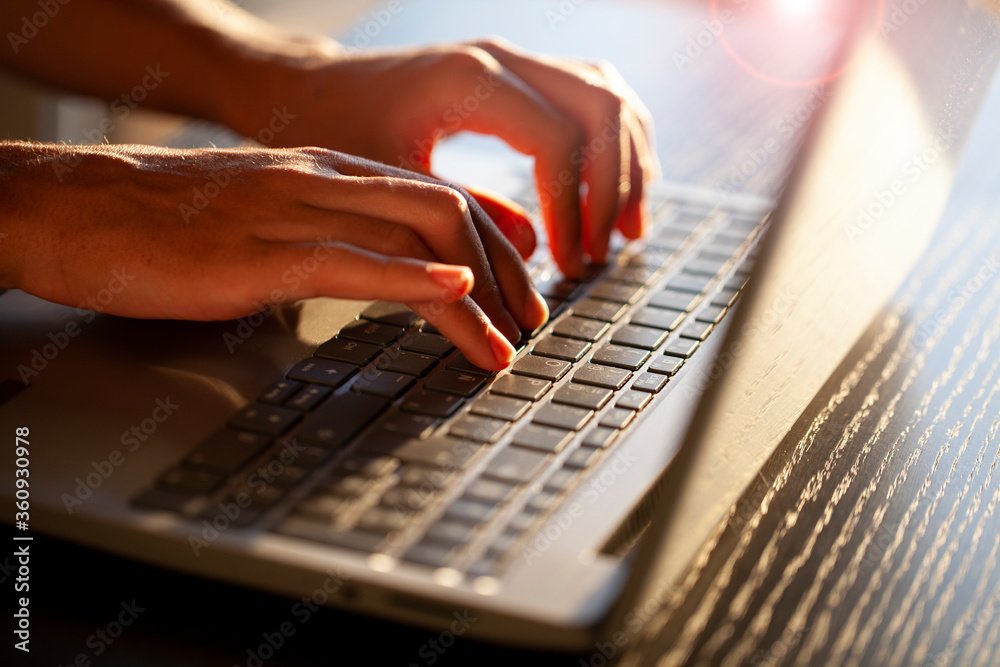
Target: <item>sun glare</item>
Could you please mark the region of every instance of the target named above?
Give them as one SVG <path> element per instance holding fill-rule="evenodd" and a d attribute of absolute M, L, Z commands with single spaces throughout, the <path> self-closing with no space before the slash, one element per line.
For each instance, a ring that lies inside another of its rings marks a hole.
<path fill-rule="evenodd" d="M 809 15 L 816 7 L 818 0 L 775 0 L 778 10 L 783 14 L 791 18 L 800 18 Z"/>

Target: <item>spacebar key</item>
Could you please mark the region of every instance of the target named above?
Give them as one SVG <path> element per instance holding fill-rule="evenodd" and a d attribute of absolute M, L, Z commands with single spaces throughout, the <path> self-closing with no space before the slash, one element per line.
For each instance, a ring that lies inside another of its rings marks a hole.
<path fill-rule="evenodd" d="M 332 397 L 315 412 L 306 416 L 294 435 L 309 443 L 327 447 L 336 447 L 343 444 L 369 424 L 372 420 L 388 407 L 390 402 L 375 396 L 357 393 L 349 393 Z"/>

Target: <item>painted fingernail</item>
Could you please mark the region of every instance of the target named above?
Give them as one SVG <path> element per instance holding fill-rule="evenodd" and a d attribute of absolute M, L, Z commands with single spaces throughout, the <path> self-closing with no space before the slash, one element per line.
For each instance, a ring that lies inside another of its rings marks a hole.
<path fill-rule="evenodd" d="M 429 263 L 425 269 L 432 280 L 443 289 L 441 300 L 446 303 L 451 303 L 460 299 L 471 292 L 474 282 L 474 275 L 469 267 L 449 265 L 437 263 Z"/>
<path fill-rule="evenodd" d="M 539 327 L 547 321 L 549 316 L 549 312 L 547 304 L 541 294 L 534 289 L 530 289 L 525 304 L 525 315 L 531 328 L 533 329 Z"/>
<path fill-rule="evenodd" d="M 492 352 L 497 362 L 504 368 L 509 366 L 515 354 L 514 348 L 503 334 L 493 326 L 489 326 L 487 333 L 487 338 Z"/>

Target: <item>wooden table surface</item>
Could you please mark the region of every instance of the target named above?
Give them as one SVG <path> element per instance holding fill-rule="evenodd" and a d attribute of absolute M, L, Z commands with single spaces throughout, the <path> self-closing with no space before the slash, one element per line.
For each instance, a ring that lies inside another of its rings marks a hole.
<path fill-rule="evenodd" d="M 924 259 L 778 449 L 699 556 L 679 595 L 649 621 L 626 664 L 786 665 L 1000 665 L 1000 482 L 1000 278 L 1000 206 L 995 185 L 1000 179 L 1000 121 L 978 135 L 956 187 L 956 197 Z M 144 609 L 135 624 L 92 664 L 209 667 L 252 664 L 250 652 L 289 615 L 289 600 L 142 565 L 41 536 L 36 538 L 36 649 L 31 664 L 71 664 L 78 653 L 94 654 L 87 641 L 133 599 Z M 440 653 L 433 648 L 440 635 L 334 610 L 323 610 L 278 649 L 265 665 L 354 664 L 345 649 L 358 636 L 379 638 L 362 648 L 370 665 L 494 664 L 602 665 L 600 650 L 577 656 L 536 654 L 459 639 Z M 660 136 L 661 153 L 700 158 L 690 164 L 670 162 L 671 173 L 709 184 L 764 191 L 772 187 L 782 161 L 775 157 L 742 178 L 732 162 L 724 166 L 704 159 L 706 140 L 737 155 L 753 150 L 776 131 L 772 121 L 755 120 L 765 133 L 747 137 L 734 124 Z M 690 113 L 690 101 L 719 91 L 689 90 L 656 113 Z M 768 113 L 792 114 L 813 102 L 808 92 L 780 100 Z"/>

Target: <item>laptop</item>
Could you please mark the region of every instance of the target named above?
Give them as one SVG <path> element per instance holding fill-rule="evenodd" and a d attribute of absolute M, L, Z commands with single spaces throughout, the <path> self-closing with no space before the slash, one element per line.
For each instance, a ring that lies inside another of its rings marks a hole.
<path fill-rule="evenodd" d="M 994 78 L 998 35 L 988 7 L 943 2 L 894 19 L 888 9 L 839 15 L 846 36 L 824 81 L 829 100 L 809 128 L 779 200 L 663 183 L 652 194 L 653 224 L 647 239 L 617 246 L 612 259 L 579 284 L 561 280 L 542 248 L 530 269 L 552 309 L 551 321 L 523 343 L 511 370 L 492 375 L 474 367 L 430 326 L 399 305 L 315 299 L 221 324 L 135 321 L 57 306 L 14 290 L 0 295 L 0 423 L 22 448 L 0 462 L 5 480 L 29 467 L 27 492 L 5 483 L 3 500 L 31 502 L 13 527 L 17 538 L 44 533 L 173 569 L 442 630 L 465 612 L 476 618 L 467 635 L 519 645 L 620 655 L 644 627 L 647 635 L 695 555 L 805 408 L 853 347 L 924 249 L 947 201 L 963 141 Z M 474 141 L 457 152 L 472 167 L 499 172 L 509 195 L 531 207 L 532 194 L 517 165 Z M 491 3 L 448 3 L 452 26 L 486 8 Z M 608 6 L 575 5 L 574 20 L 601 22 Z M 434 2 L 412 8 L 435 38 Z"/>

